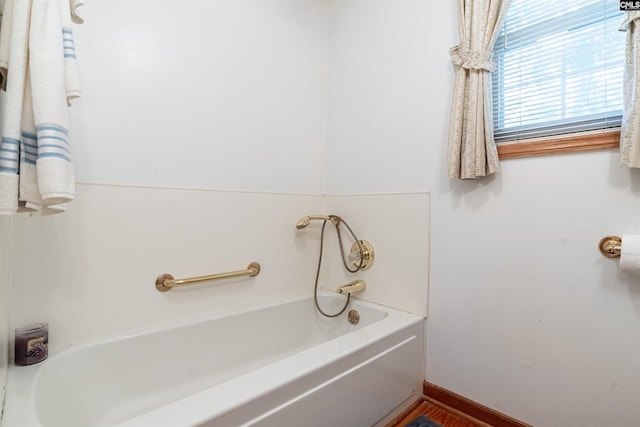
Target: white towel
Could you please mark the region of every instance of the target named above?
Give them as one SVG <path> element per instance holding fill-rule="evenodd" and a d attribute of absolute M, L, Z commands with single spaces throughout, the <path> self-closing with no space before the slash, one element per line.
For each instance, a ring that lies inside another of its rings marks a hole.
<path fill-rule="evenodd" d="M 75 181 L 68 137 L 68 119 L 65 57 L 69 56 L 64 42 L 70 37 L 70 31 L 63 26 L 63 9 L 70 18 L 69 0 L 52 1 L 48 0 L 32 0 L 31 23 L 29 38 L 29 65 L 33 105 L 33 111 L 38 148 L 37 169 L 37 180 L 43 204 L 48 205 L 56 205 L 72 201 L 75 194 Z"/>
<path fill-rule="evenodd" d="M 24 96 L 26 87 L 28 55 L 28 45 L 30 24 L 31 6 L 31 1 L 18 1 L 13 4 L 13 12 L 11 18 L 11 34 L 9 51 L 6 87 L 6 103 L 5 114 L 3 118 L 3 131 L 0 143 L 0 214 L 11 214 L 18 211 L 19 166 L 22 116 Z M 3 22 L 8 19 L 5 15 Z"/>
<path fill-rule="evenodd" d="M 22 115 L 20 146 L 20 161 L 19 200 L 25 208 L 37 211 L 41 211 L 43 203 L 38 185 L 37 178 L 38 143 L 34 120 L 30 80 L 27 77 L 26 84 Z"/>
<path fill-rule="evenodd" d="M 67 107 L 72 99 L 81 96 L 71 22 L 83 22 L 76 10 L 85 0 L 5 0 L 5 14 L 0 31 L 0 76 L 7 92 L 7 109 L 3 122 L 3 137 L 0 143 L 0 214 L 9 214 L 21 211 L 35 211 L 45 214 L 65 211 L 67 203 L 75 198 L 75 180 L 69 140 Z M 4 31 L 5 20 L 11 29 L 6 35 Z M 19 168 L 16 162 L 19 158 Z"/>
<path fill-rule="evenodd" d="M 80 97 L 82 93 L 81 91 L 78 67 L 75 46 L 75 42 L 73 36 L 72 21 L 82 23 L 82 18 L 77 13 L 76 9 L 85 2 L 82 0 L 69 0 L 69 2 L 61 1 L 61 20 L 63 36 L 64 59 L 65 73 L 65 81 L 67 101 L 67 105 L 71 107 L 71 100 Z"/>

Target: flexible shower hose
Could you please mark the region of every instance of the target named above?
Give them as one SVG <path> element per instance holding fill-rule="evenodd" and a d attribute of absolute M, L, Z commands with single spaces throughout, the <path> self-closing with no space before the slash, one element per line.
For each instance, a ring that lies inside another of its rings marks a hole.
<path fill-rule="evenodd" d="M 363 268 L 364 260 L 364 252 L 362 244 L 348 224 L 341 218 L 335 215 L 331 215 L 329 216 L 335 219 L 334 223 L 337 230 L 340 253 L 344 267 L 349 272 L 354 273 Z M 350 269 L 346 261 L 339 224 L 344 223 L 351 235 L 357 244 L 361 255 L 359 263 L 354 269 Z M 319 304 L 317 294 L 319 277 L 320 273 L 323 255 L 324 237 L 325 229 L 327 221 L 324 219 L 322 226 L 320 244 L 320 251 L 314 286 L 314 303 L 318 311 L 324 316 L 330 318 L 334 318 L 340 316 L 347 308 L 349 306 L 351 294 L 347 294 L 347 299 L 345 304 L 341 310 L 334 314 L 329 314 L 322 310 Z"/>

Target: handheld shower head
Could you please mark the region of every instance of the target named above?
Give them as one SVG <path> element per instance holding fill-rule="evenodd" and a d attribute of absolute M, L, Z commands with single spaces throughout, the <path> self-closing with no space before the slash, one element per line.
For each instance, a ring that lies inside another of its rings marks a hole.
<path fill-rule="evenodd" d="M 323 215 L 309 215 L 311 216 L 306 216 L 302 218 L 297 222 L 296 227 L 298 229 L 302 229 L 308 226 L 312 220 L 321 220 L 325 221 L 329 220 L 334 224 L 338 224 L 340 221 L 339 217 L 332 215 L 327 216 Z"/>
<path fill-rule="evenodd" d="M 308 216 L 306 216 L 302 218 L 297 222 L 296 227 L 298 229 L 302 229 L 306 227 L 310 224 L 310 217 Z"/>

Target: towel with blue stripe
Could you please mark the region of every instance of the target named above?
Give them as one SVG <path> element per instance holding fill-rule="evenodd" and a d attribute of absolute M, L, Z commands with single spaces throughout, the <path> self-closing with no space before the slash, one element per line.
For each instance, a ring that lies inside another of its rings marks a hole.
<path fill-rule="evenodd" d="M 77 66 L 77 53 L 71 25 L 72 21 L 81 22 L 75 9 L 82 4 L 83 0 L 54 0 L 44 1 L 22 0 L 6 0 L 0 28 L 0 84 L 7 91 L 5 116 L 1 118 L 3 133 L 0 142 L 0 214 L 11 214 L 24 211 L 46 214 L 64 211 L 67 203 L 75 199 L 75 178 L 72 160 L 68 119 L 68 107 L 73 99 L 81 95 Z"/>

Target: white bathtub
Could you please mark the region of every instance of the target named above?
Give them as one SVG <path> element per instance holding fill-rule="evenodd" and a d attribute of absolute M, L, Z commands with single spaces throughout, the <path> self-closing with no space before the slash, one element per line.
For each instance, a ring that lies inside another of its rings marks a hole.
<path fill-rule="evenodd" d="M 360 323 L 354 326 L 346 321 L 346 313 L 335 319 L 323 318 L 316 313 L 310 297 L 221 317 L 206 319 L 107 341 L 72 347 L 60 352 L 53 352 L 47 361 L 28 367 L 11 366 L 2 427 L 83 427 L 102 426 L 137 427 L 188 426 L 316 426 L 351 427 L 380 425 L 421 394 L 424 359 L 424 318 L 357 300 L 349 307 L 360 312 Z M 321 302 L 324 307 L 340 307 L 343 297 L 323 296 Z"/>

